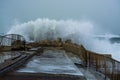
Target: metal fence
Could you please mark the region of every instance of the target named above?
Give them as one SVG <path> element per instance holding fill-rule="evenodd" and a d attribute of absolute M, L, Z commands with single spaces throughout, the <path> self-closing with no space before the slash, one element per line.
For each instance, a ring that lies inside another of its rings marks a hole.
<path fill-rule="evenodd" d="M 25 48 L 25 40 L 23 36 L 16 34 L 7 34 L 9 35 L 0 36 L 0 50 L 7 49 L 16 49 Z"/>
<path fill-rule="evenodd" d="M 82 60 L 82 64 L 89 69 L 93 69 L 94 72 L 94 70 L 102 75 L 103 78 L 104 76 L 104 80 L 109 80 L 107 79 L 114 80 L 120 80 L 120 62 L 114 59 L 109 55 L 106 55 L 93 52 L 87 50 L 81 45 L 76 45 L 70 42 L 66 42 L 68 43 L 64 43 L 63 46 L 66 51 L 71 52 L 78 56 L 80 56 L 78 57 Z"/>
<path fill-rule="evenodd" d="M 86 61 L 86 65 L 88 68 L 92 68 L 99 72 L 104 74 L 105 76 L 105 80 L 107 80 L 108 77 L 110 80 L 120 80 L 120 62 L 117 61 L 111 58 L 111 57 L 96 53 L 89 51 L 85 51 L 87 52 L 83 55 L 86 56 L 86 60 L 84 61 Z"/>

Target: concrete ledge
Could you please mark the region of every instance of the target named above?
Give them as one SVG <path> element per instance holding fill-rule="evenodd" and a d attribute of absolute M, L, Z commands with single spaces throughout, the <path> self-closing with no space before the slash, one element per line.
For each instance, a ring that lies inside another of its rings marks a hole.
<path fill-rule="evenodd" d="M 86 80 L 84 76 L 71 75 L 65 74 L 54 74 L 40 73 L 31 73 L 17 72 L 13 72 L 15 73 L 11 73 L 4 75 L 6 76 L 0 77 L 0 80 L 9 80 L 7 79 L 12 80 Z"/>

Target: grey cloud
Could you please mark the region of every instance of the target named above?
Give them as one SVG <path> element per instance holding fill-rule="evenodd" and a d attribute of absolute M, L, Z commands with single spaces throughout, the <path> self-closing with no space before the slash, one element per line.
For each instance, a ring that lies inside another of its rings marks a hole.
<path fill-rule="evenodd" d="M 98 25 L 106 31 L 108 31 L 116 34 L 120 34 L 120 30 L 119 32 L 120 26 L 120 1 L 118 0 L 0 0 L 0 24 L 1 28 L 6 29 L 8 29 L 8 26 L 12 25 L 12 24 L 15 18 L 21 21 L 22 22 L 32 20 L 39 18 L 62 19 L 72 19 L 79 20 L 84 19 L 92 21 Z"/>

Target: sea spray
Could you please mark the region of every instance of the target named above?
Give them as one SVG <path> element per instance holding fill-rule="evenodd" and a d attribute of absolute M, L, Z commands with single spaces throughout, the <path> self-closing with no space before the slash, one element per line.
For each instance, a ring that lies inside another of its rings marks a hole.
<path fill-rule="evenodd" d="M 82 22 L 70 20 L 62 20 L 56 21 L 58 20 L 41 19 L 38 19 L 34 21 L 30 21 L 22 24 L 18 24 L 13 26 L 12 27 L 8 33 L 17 33 L 25 36 L 26 39 L 29 40 L 37 41 L 47 39 L 51 40 L 60 37 L 64 39 L 73 39 L 73 41 L 81 38 L 81 41 L 84 37 L 88 38 L 87 37 L 91 35 L 89 34 L 93 34 L 92 31 L 93 25 L 89 22 Z M 76 43 L 79 43 L 79 39 L 78 42 Z M 74 39 L 75 38 L 77 39 Z"/>
<path fill-rule="evenodd" d="M 20 24 L 13 25 L 11 29 L 8 32 L 8 34 L 12 33 L 24 35 L 24 37 L 25 37 L 27 41 L 37 41 L 46 39 L 51 40 L 53 40 L 59 37 L 61 37 L 63 40 L 70 39 L 75 43 L 79 44 L 83 44 L 86 49 L 100 53 L 107 54 L 105 53 L 112 54 L 113 58 L 114 58 L 120 61 L 120 56 L 118 56 L 120 53 L 120 44 L 111 44 L 108 39 L 102 39 L 104 40 L 97 39 L 94 37 L 93 36 L 97 33 L 95 33 L 96 31 L 94 26 L 91 22 L 87 21 L 83 21 L 67 20 L 59 20 L 43 19 L 38 19 L 34 21 L 30 21 Z M 108 34 L 104 36 L 108 37 L 106 36 L 108 35 L 109 37 L 109 34 Z M 97 38 L 97 35 L 96 36 Z"/>

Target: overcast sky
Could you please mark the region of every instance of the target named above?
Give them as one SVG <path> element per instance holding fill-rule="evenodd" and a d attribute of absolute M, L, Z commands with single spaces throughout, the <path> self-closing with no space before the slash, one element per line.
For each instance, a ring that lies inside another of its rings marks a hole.
<path fill-rule="evenodd" d="M 82 20 L 87 20 L 93 22 L 98 26 L 96 27 L 100 27 L 109 32 L 115 33 L 116 34 L 120 34 L 120 0 L 0 0 L 0 33 L 2 33 L 8 29 L 9 29 L 10 26 L 17 20 L 21 22 L 29 21 L 30 20 L 34 20 L 38 18 L 47 18 L 60 20 L 62 19 L 67 20 L 65 19 Z"/>

